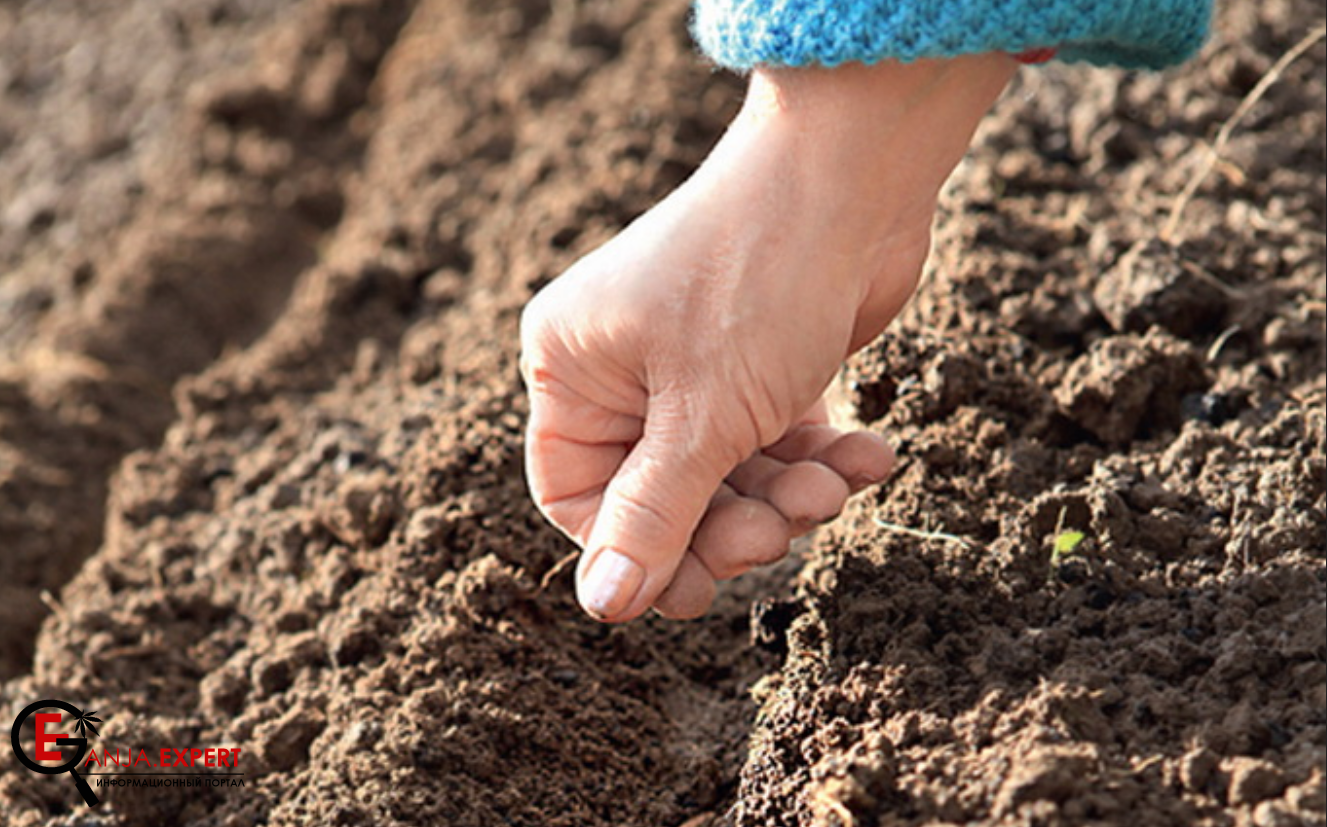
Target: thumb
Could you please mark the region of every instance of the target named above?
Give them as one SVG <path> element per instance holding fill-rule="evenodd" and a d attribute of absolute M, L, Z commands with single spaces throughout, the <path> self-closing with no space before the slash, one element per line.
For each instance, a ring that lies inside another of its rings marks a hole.
<path fill-rule="evenodd" d="M 693 433 L 683 417 L 655 414 L 647 419 L 643 435 L 629 453 L 606 488 L 578 570 L 577 583 L 578 599 L 587 612 L 603 621 L 627 621 L 651 606 L 670 582 L 711 499 L 728 471 L 721 458 L 729 454 L 712 438 Z"/>

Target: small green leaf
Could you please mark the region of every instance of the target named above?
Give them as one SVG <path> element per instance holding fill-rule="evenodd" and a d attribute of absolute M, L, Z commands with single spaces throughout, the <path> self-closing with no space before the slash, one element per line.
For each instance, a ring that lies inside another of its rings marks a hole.
<path fill-rule="evenodd" d="M 1085 538 L 1086 535 L 1080 531 L 1073 530 L 1061 532 L 1054 538 L 1054 552 L 1056 556 L 1066 556 L 1074 553 Z"/>

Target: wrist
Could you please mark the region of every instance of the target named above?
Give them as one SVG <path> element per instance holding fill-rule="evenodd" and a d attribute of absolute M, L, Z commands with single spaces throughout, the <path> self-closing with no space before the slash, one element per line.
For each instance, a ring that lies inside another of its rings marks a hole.
<path fill-rule="evenodd" d="M 831 68 L 760 68 L 753 74 L 747 98 L 733 128 L 779 144 L 786 155 L 788 172 L 801 175 L 810 189 L 822 191 L 853 211 L 876 210 L 887 215 L 930 214 L 943 183 L 964 154 L 978 123 L 1017 69 L 1017 62 L 1008 55 L 995 53 L 905 64 L 891 61 L 869 66 L 857 63 Z"/>

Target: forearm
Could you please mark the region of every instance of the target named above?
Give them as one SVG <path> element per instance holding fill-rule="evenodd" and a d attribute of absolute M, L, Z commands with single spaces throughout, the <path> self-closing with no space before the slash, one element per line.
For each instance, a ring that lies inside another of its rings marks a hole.
<path fill-rule="evenodd" d="M 903 64 L 890 62 L 870 66 L 855 64 L 832 68 L 762 68 L 752 74 L 749 95 L 734 129 L 763 131 L 777 137 L 789 152 L 789 172 L 820 184 L 813 189 L 843 206 L 822 205 L 835 222 L 850 218 L 841 214 L 908 213 L 928 216 L 944 180 L 966 152 L 977 125 L 1014 74 L 1018 63 L 1002 53 Z"/>
<path fill-rule="evenodd" d="M 745 269 L 765 290 L 789 290 L 790 285 L 774 283 L 772 273 L 809 281 L 828 293 L 849 297 L 861 311 L 848 345 L 853 350 L 873 338 L 909 297 L 929 250 L 929 235 L 938 193 L 969 144 L 979 121 L 1014 73 L 1017 63 L 1007 55 L 982 55 L 951 60 L 819 68 L 758 70 L 752 77 L 749 95 L 738 117 L 697 174 L 660 209 L 683 218 L 704 209 L 759 216 L 759 220 L 729 225 L 736 233 L 713 254 L 724 260 L 751 255 L 766 264 Z M 785 246 L 807 249 L 816 265 L 792 272 L 768 260 Z M 764 232 L 779 227 L 777 240 Z"/>

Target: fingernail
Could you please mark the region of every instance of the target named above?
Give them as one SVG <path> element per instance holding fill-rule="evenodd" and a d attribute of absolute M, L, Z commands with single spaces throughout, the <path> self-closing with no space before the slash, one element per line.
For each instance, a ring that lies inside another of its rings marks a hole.
<path fill-rule="evenodd" d="M 611 618 L 624 611 L 635 597 L 645 578 L 645 571 L 640 565 L 628 557 L 612 549 L 605 548 L 599 551 L 580 580 L 578 589 L 580 602 L 587 611 L 601 619 Z"/>

